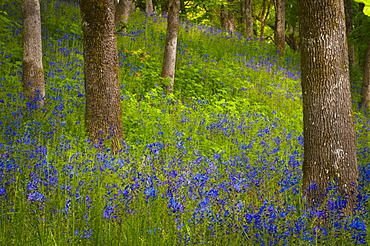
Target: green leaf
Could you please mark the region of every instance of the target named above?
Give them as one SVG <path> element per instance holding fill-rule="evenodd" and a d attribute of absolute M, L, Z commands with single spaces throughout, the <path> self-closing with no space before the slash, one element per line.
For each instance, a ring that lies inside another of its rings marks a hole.
<path fill-rule="evenodd" d="M 370 5 L 365 5 L 364 10 L 363 11 L 365 15 L 370 16 Z"/>
<path fill-rule="evenodd" d="M 370 16 L 370 0 L 353 0 L 356 2 L 365 4 L 365 6 L 363 10 L 364 14 L 368 16 Z"/>

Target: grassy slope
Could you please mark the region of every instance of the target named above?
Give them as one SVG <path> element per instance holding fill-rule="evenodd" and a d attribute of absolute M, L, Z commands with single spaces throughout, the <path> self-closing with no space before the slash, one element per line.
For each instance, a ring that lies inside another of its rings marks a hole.
<path fill-rule="evenodd" d="M 302 114 L 298 62 L 295 53 L 280 59 L 275 55 L 273 45 L 256 40 L 247 40 L 236 34 L 231 35 L 217 29 L 184 23 L 180 30 L 175 95 L 165 95 L 164 85 L 159 78 L 165 35 L 165 20 L 158 17 L 148 17 L 134 12 L 126 34 L 118 34 L 122 101 L 127 151 L 115 156 L 106 151 L 98 152 L 87 143 L 84 133 L 84 99 L 83 66 L 79 12 L 77 6 L 56 2 L 52 4 L 42 3 L 44 52 L 48 106 L 43 110 L 26 108 L 21 97 L 21 31 L 19 5 L 3 3 L 10 22 L 0 22 L 6 28 L 1 37 L 0 120 L 0 245 L 30 245 L 101 244 L 108 242 L 114 245 L 191 245 L 198 243 L 208 245 L 292 244 L 331 243 L 354 244 L 365 241 L 367 217 L 360 213 L 351 219 L 332 217 L 326 228 L 317 219 L 321 214 L 304 214 L 300 193 L 302 150 Z M 368 183 L 367 167 L 369 162 L 369 121 L 357 112 L 358 153 L 361 170 L 363 195 L 367 197 Z M 361 204 L 363 210 L 368 211 L 366 199 Z"/>

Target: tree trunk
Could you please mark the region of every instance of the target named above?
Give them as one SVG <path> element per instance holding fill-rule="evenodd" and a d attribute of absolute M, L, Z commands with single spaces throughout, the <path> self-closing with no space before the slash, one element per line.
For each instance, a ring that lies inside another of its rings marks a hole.
<path fill-rule="evenodd" d="M 364 72 L 362 88 L 362 101 L 361 106 L 362 108 L 367 110 L 370 111 L 370 43 L 369 41 L 368 47 L 367 54 L 365 59 Z"/>
<path fill-rule="evenodd" d="M 241 3 L 241 21 L 243 24 L 243 29 L 244 33 L 248 38 L 252 38 L 253 34 L 253 26 L 252 7 L 252 0 L 242 0 Z"/>
<path fill-rule="evenodd" d="M 148 14 L 152 14 L 154 11 L 153 3 L 152 0 L 145 0 L 146 6 L 146 13 Z"/>
<path fill-rule="evenodd" d="M 161 8 L 162 16 L 167 16 L 168 14 L 168 2 L 169 1 L 165 0 L 161 2 Z"/>
<path fill-rule="evenodd" d="M 264 32 L 267 20 L 270 12 L 271 2 L 273 0 L 263 0 L 262 5 L 262 9 L 261 16 L 260 21 L 261 19 L 260 32 L 260 39 L 264 39 Z"/>
<path fill-rule="evenodd" d="M 81 0 L 80 4 L 82 19 L 84 54 L 84 68 L 85 82 L 86 104 L 86 113 L 85 117 L 88 137 L 95 143 L 116 149 L 120 149 L 120 143 L 123 139 L 122 113 L 120 99 L 120 90 L 118 78 L 118 56 L 115 30 L 114 7 L 114 0 Z"/>
<path fill-rule="evenodd" d="M 187 11 L 186 9 L 185 0 L 180 0 L 180 10 L 181 16 L 187 16 Z"/>
<path fill-rule="evenodd" d="M 122 22 L 125 24 L 128 24 L 129 17 L 132 7 L 132 0 L 120 0 L 118 4 L 116 4 L 115 13 L 115 22 L 117 26 L 121 24 L 119 23 Z"/>
<path fill-rule="evenodd" d="M 39 0 L 22 0 L 23 28 L 23 66 L 22 77 L 24 94 L 31 102 L 36 104 L 39 106 L 44 106 L 45 92 L 44 74 L 42 60 L 42 49 L 41 26 L 40 9 Z"/>
<path fill-rule="evenodd" d="M 274 1 L 275 9 L 275 24 L 274 35 L 276 50 L 279 54 L 281 56 L 285 54 L 285 0 L 276 0 Z"/>
<path fill-rule="evenodd" d="M 169 10 L 166 40 L 164 55 L 162 71 L 161 78 L 169 78 L 171 84 L 167 88 L 167 92 L 172 93 L 174 88 L 174 84 L 175 68 L 176 60 L 177 40 L 178 34 L 179 18 L 180 4 L 180 0 L 169 0 Z"/>
<path fill-rule="evenodd" d="M 353 30 L 353 21 L 352 6 L 353 0 L 344 0 L 345 9 L 346 25 L 346 31 L 347 37 L 352 34 Z M 349 67 L 352 68 L 357 66 L 357 63 L 355 55 L 355 48 L 353 43 L 348 42 L 348 51 L 349 63 Z"/>
<path fill-rule="evenodd" d="M 303 194 L 309 209 L 325 204 L 329 189 L 332 183 L 338 190 L 331 190 L 344 199 L 340 200 L 345 207 L 338 210 L 349 214 L 355 208 L 356 202 L 358 179 L 359 174 L 356 157 L 355 136 L 351 101 L 347 45 L 345 26 L 344 6 L 343 1 L 331 0 L 319 0 L 313 1 L 299 0 L 300 18 L 302 86 L 303 100 L 304 132 Z M 346 198 L 346 203 L 342 201 Z"/>
<path fill-rule="evenodd" d="M 233 13 L 232 7 L 231 3 L 232 4 L 234 0 L 227 0 L 227 1 L 229 4 L 225 6 L 226 5 L 222 5 L 221 8 L 221 13 L 220 18 L 221 16 L 221 22 L 222 28 L 228 31 L 235 31 L 235 16 Z"/>

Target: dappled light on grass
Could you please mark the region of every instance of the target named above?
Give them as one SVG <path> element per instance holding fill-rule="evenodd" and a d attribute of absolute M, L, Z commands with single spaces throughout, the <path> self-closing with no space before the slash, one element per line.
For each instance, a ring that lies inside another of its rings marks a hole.
<path fill-rule="evenodd" d="M 294 55 L 280 58 L 273 52 L 274 47 L 258 40 L 247 40 L 236 34 L 231 35 L 214 28 L 200 27 L 190 23 L 183 24 L 179 39 L 177 72 L 174 95 L 166 95 L 164 86 L 159 79 L 165 31 L 165 21 L 157 16 L 149 18 L 140 13 L 135 13 L 129 23 L 126 34 L 119 34 L 119 45 L 121 93 L 126 150 L 116 154 L 109 150 L 92 148 L 85 136 L 84 114 L 85 108 L 81 41 L 78 30 L 70 34 L 68 28 L 59 31 L 45 30 L 44 43 L 47 97 L 45 107 L 29 109 L 23 102 L 20 85 L 20 64 L 14 63 L 18 58 L 16 45 L 0 51 L 5 69 L 0 71 L 0 241 L 7 245 L 33 243 L 43 245 L 89 244 L 136 245 L 284 245 L 335 244 L 352 245 L 366 243 L 369 184 L 369 119 L 359 113 L 355 116 L 358 137 L 358 154 L 361 176 L 361 195 L 358 209 L 353 217 L 347 218 L 335 213 L 339 204 L 331 203 L 333 211 L 313 210 L 309 213 L 305 212 L 301 195 L 301 170 L 303 151 L 301 100 L 297 59 Z M 72 26 L 79 22 L 77 8 L 56 1 L 58 11 L 69 13 L 62 20 Z M 46 13 L 46 27 L 54 26 L 55 19 Z M 13 32 L 13 39 L 19 38 L 20 32 Z M 330 193 L 335 201 L 335 188 Z"/>

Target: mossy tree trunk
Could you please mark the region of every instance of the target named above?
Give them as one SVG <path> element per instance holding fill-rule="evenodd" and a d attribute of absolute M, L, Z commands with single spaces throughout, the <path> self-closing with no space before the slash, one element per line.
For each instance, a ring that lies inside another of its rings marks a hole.
<path fill-rule="evenodd" d="M 162 70 L 161 77 L 169 79 L 170 84 L 167 88 L 168 93 L 172 93 L 174 88 L 175 67 L 176 61 L 177 40 L 178 36 L 179 22 L 180 0 L 170 0 L 169 3 L 168 13 L 167 28 L 166 41 L 164 54 Z"/>
<path fill-rule="evenodd" d="M 45 91 L 44 74 L 42 60 L 42 47 L 41 28 L 40 7 L 39 0 L 22 0 L 23 28 L 23 70 L 22 72 L 23 88 L 25 96 L 33 103 L 43 106 L 45 97 Z"/>
<path fill-rule="evenodd" d="M 120 89 L 118 77 L 118 56 L 115 29 L 115 20 L 114 16 L 115 0 L 81 0 L 80 5 L 82 20 L 84 55 L 84 68 L 85 82 L 86 104 L 86 113 L 85 117 L 88 137 L 94 142 L 109 147 L 116 149 L 120 147 L 120 143 L 123 139 L 122 112 L 120 98 Z"/>
<path fill-rule="evenodd" d="M 274 1 L 275 11 L 275 22 L 274 35 L 276 50 L 281 56 L 285 54 L 285 0 L 276 0 Z"/>
<path fill-rule="evenodd" d="M 308 208 L 317 207 L 325 204 L 328 190 L 333 183 L 337 188 L 337 194 L 345 199 L 344 206 L 340 210 L 348 214 L 355 208 L 356 202 L 358 179 L 359 172 L 356 157 L 355 136 L 351 100 L 347 44 L 345 28 L 344 2 L 335 0 L 319 0 L 313 1 L 299 0 L 299 10 L 301 42 L 301 58 L 304 128 L 304 152 L 303 175 L 303 194 L 306 200 Z"/>

